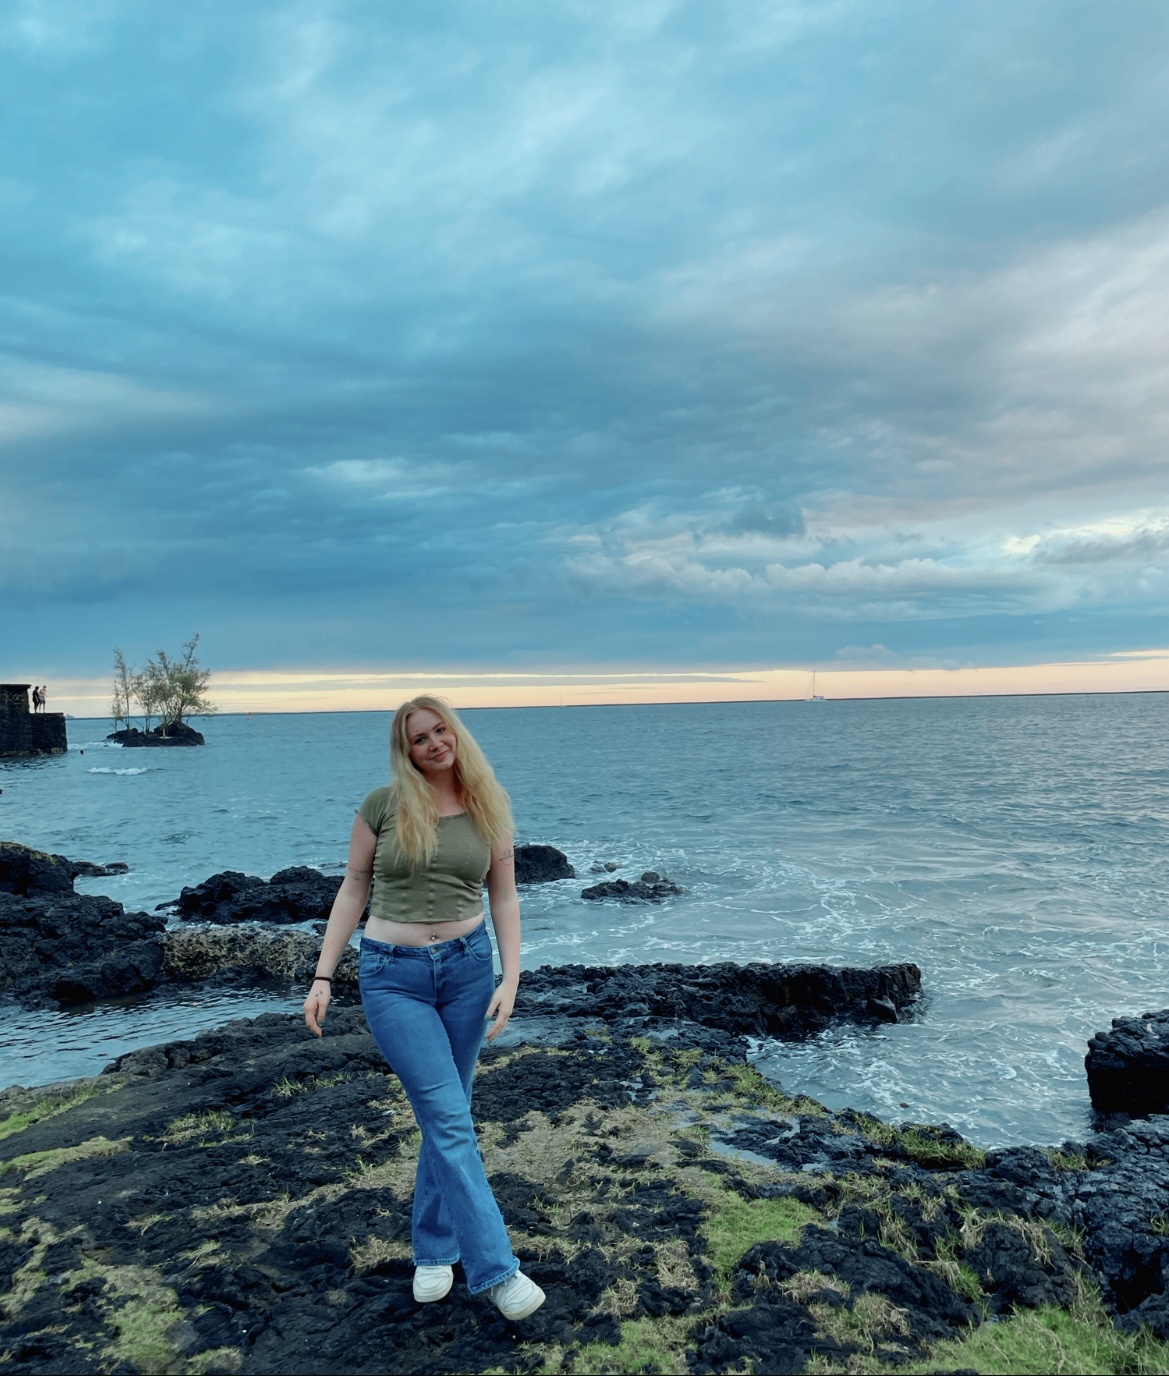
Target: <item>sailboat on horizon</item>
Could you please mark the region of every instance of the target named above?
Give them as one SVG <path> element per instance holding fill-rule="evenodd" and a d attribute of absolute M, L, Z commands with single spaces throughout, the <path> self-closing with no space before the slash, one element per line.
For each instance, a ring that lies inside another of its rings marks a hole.
<path fill-rule="evenodd" d="M 813 669 L 811 677 L 811 685 L 809 693 L 804 700 L 810 702 L 822 702 L 827 701 L 825 697 L 816 693 L 815 681 L 817 672 Z"/>

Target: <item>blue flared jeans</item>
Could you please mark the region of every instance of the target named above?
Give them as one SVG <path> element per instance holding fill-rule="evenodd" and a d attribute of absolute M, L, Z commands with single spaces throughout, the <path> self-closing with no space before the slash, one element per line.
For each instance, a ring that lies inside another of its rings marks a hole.
<path fill-rule="evenodd" d="M 484 923 L 467 936 L 424 947 L 405 947 L 362 938 L 359 954 L 360 992 L 371 1032 L 406 1092 L 422 1134 L 412 1213 L 412 1243 L 414 1265 L 452 1265 L 461 1260 L 469 1290 L 476 1294 L 510 1277 L 518 1268 L 505 1225 L 485 1173 L 474 1130 L 470 1109 L 474 1071 L 486 1028 L 486 1012 L 495 988 L 491 942 Z"/>

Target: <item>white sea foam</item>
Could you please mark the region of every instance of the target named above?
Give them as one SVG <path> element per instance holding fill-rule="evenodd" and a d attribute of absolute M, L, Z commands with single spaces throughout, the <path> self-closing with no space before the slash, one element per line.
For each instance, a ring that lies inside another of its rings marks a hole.
<path fill-rule="evenodd" d="M 91 767 L 87 772 L 91 774 L 124 775 L 138 775 L 150 772 L 148 768 L 142 767 L 117 768 L 101 767 Z"/>

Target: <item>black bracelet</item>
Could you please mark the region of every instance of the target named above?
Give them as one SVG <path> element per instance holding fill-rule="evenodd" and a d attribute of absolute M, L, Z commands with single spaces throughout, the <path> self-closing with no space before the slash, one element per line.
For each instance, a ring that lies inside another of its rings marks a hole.
<path fill-rule="evenodd" d="M 331 984 L 331 977 L 316 975 L 314 975 L 313 982 L 323 981 Z"/>

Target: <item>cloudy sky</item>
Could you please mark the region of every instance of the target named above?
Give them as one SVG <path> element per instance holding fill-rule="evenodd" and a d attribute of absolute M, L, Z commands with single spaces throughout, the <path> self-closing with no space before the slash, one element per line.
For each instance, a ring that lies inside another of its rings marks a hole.
<path fill-rule="evenodd" d="M 208 663 L 240 675 L 436 673 L 687 674 L 781 666 L 924 669 L 1103 660 L 1169 645 L 1169 7 L 1160 0 L 719 0 L 365 0 L 160 6 L 151 0 L 7 0 L 0 15 L 0 619 L 0 677 L 75 680 L 104 676 L 115 643 L 133 660 L 199 630 Z"/>

